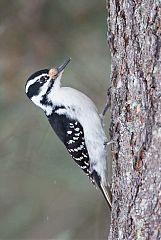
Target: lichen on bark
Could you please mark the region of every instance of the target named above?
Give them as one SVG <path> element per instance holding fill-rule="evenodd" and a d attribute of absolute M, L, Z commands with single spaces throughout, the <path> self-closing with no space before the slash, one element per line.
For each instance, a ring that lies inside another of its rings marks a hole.
<path fill-rule="evenodd" d="M 111 50 L 112 60 L 111 74 L 112 96 L 112 103 L 111 130 L 112 138 L 116 140 L 112 147 L 113 166 L 112 179 L 113 205 L 110 234 L 108 239 L 137 239 L 141 240 L 146 239 L 161 239 L 160 224 L 161 226 L 161 1 L 153 0 L 114 0 L 107 0 L 108 24 L 108 42 Z"/>

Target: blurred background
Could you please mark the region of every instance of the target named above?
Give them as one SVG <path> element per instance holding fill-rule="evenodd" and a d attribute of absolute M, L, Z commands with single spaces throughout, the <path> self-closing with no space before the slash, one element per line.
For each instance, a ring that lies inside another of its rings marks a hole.
<path fill-rule="evenodd" d="M 64 73 L 63 85 L 73 86 L 91 97 L 101 111 L 105 103 L 110 69 L 110 55 L 106 40 L 106 16 L 105 1 L 67 0 L 59 0 L 55 1 L 47 0 L 34 0 L 30 1 L 20 0 L 10 1 L 0 0 L 0 127 L 0 226 L 0 239 L 42 239 L 65 240 L 90 239 L 95 240 L 107 238 L 109 215 L 109 211 L 105 201 L 99 191 L 95 189 L 84 174 L 71 159 L 65 148 L 53 132 L 47 120 L 42 111 L 31 103 L 25 94 L 24 88 L 26 80 L 30 74 L 37 70 L 62 63 L 66 57 L 70 56 L 72 61 Z M 108 126 L 106 132 L 108 136 Z"/>

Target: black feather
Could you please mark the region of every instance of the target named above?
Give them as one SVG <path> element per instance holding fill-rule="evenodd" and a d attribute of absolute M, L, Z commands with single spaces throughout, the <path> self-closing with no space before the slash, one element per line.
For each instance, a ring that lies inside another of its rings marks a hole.
<path fill-rule="evenodd" d="M 66 147 L 69 153 L 74 160 L 82 169 L 88 176 L 93 183 L 93 178 L 92 174 L 90 170 L 90 164 L 88 151 L 85 143 L 84 134 L 83 128 L 80 123 L 76 120 L 71 119 L 65 115 L 60 115 L 54 112 L 48 118 L 50 124 L 57 135 L 59 137 Z M 58 107 L 61 108 L 65 108 L 62 106 Z"/>

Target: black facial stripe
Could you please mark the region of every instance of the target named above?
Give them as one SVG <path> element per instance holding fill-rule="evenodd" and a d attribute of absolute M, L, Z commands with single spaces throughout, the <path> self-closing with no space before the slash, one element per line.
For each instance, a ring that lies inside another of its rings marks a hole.
<path fill-rule="evenodd" d="M 28 91 L 26 94 L 27 94 L 27 95 L 30 99 L 34 96 L 37 96 L 39 93 L 40 87 L 43 86 L 44 83 L 41 83 L 37 81 L 38 82 L 36 82 L 29 86 Z"/>
<path fill-rule="evenodd" d="M 41 99 L 40 103 L 47 106 L 52 106 L 52 104 L 47 98 L 47 96 L 50 92 L 54 84 L 54 82 L 52 79 L 50 82 L 50 86 L 48 88 L 46 93 L 42 96 L 42 101 Z"/>
<path fill-rule="evenodd" d="M 52 78 L 50 81 L 50 85 L 47 90 L 46 95 L 49 94 L 54 84 L 54 80 Z"/>
<path fill-rule="evenodd" d="M 41 101 L 39 102 L 43 105 L 48 106 L 52 106 L 52 103 L 47 99 L 47 95 L 45 95 L 47 94 L 43 95 Z"/>

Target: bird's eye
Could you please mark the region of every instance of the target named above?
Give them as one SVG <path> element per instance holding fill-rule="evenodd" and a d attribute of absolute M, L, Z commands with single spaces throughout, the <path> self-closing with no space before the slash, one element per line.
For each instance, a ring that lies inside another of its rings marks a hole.
<path fill-rule="evenodd" d="M 49 79 L 48 78 L 47 76 L 42 76 L 39 80 L 40 83 L 47 83 L 45 82 Z"/>

